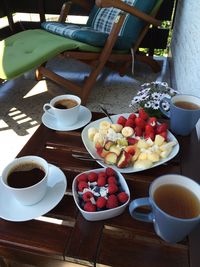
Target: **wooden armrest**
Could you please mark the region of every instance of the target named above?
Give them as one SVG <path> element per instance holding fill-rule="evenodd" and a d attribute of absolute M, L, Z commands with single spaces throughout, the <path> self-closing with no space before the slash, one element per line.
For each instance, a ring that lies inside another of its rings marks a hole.
<path fill-rule="evenodd" d="M 65 22 L 70 10 L 72 4 L 75 4 L 80 6 L 85 9 L 85 11 L 89 12 L 91 10 L 91 6 L 87 1 L 79 0 L 71 0 L 73 1 L 68 1 L 63 4 L 61 10 L 60 15 L 58 21 L 58 22 L 63 23 Z"/>
<path fill-rule="evenodd" d="M 114 7 L 120 9 L 133 15 L 149 23 L 154 25 L 155 26 L 161 26 L 162 22 L 147 14 L 137 9 L 136 8 L 125 3 L 120 0 L 96 0 L 95 2 L 97 6 L 102 8 L 103 7 Z"/>
<path fill-rule="evenodd" d="M 58 22 L 63 23 L 65 22 L 67 17 L 69 13 L 69 11 L 71 7 L 72 2 L 70 1 L 66 2 L 62 5 L 62 6 L 60 14 L 58 21 Z"/>

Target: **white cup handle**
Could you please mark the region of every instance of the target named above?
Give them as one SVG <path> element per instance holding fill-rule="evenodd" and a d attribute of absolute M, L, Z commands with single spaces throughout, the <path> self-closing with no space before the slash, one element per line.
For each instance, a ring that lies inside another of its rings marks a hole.
<path fill-rule="evenodd" d="M 53 110 L 52 109 L 52 105 L 48 103 L 46 103 L 45 105 L 44 103 L 43 110 L 53 116 L 54 116 Z"/>

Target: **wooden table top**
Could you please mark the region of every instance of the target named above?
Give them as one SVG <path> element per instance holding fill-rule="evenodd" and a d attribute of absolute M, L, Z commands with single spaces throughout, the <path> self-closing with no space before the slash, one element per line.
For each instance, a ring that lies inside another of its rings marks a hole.
<path fill-rule="evenodd" d="M 35 220 L 31 220 L 26 222 L 11 222 L 1 219 L 0 222 L 0 254 L 8 258 L 17 260 L 26 263 L 33 263 L 39 266 L 68 266 L 66 262 L 72 262 L 76 265 L 81 264 L 88 266 L 118 266 L 123 267 L 134 266 L 147 267 L 145 266 L 174 267 L 200 267 L 200 255 L 199 251 L 200 243 L 200 227 L 197 227 L 188 238 L 179 243 L 173 245 L 165 242 L 155 234 L 152 223 L 139 222 L 131 218 L 127 209 L 123 214 L 117 217 L 103 221 L 93 222 L 86 221 L 79 212 L 75 205 L 71 191 L 71 187 L 73 179 L 78 173 L 99 167 L 98 163 L 94 162 L 88 162 L 75 159 L 71 156 L 71 152 L 82 152 L 86 151 L 81 139 L 81 129 L 69 132 L 58 132 L 47 128 L 42 124 L 17 156 L 32 155 L 37 155 L 45 158 L 48 162 L 60 167 L 67 177 L 68 184 L 66 193 L 60 203 L 43 217 L 53 219 L 53 222 Z M 131 200 L 140 197 L 144 197 L 148 195 L 148 189 L 151 182 L 157 177 L 164 174 L 171 173 L 182 174 L 200 182 L 200 163 L 199 158 L 200 146 L 195 130 L 189 137 L 177 137 L 180 144 L 180 151 L 177 156 L 166 164 L 152 169 L 136 173 L 124 175 L 128 183 L 131 194 Z M 101 117 L 102 115 L 98 113 L 93 113 L 93 120 Z"/>

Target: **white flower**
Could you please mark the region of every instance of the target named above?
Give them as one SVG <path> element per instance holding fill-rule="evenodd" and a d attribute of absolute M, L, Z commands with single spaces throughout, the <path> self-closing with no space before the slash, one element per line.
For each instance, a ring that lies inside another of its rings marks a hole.
<path fill-rule="evenodd" d="M 152 106 L 152 105 L 151 101 L 149 101 L 145 103 L 144 106 L 146 108 L 151 108 Z"/>
<path fill-rule="evenodd" d="M 169 103 L 168 102 L 164 102 L 163 101 L 162 106 L 165 111 L 168 111 L 170 107 Z"/>
<path fill-rule="evenodd" d="M 141 101 L 142 100 L 141 96 L 135 96 L 133 99 L 133 103 L 137 103 Z"/>
<path fill-rule="evenodd" d="M 134 112 L 137 112 L 140 107 L 145 107 L 146 111 L 153 114 L 157 114 L 159 117 L 161 114 L 161 110 L 160 112 L 159 107 L 161 99 L 166 98 L 170 99 L 170 98 L 178 93 L 179 92 L 175 90 L 171 88 L 170 88 L 166 82 L 160 82 L 156 81 L 154 82 L 148 83 L 144 83 L 141 87 L 137 94 L 133 98 L 131 102 L 130 106 Z M 169 110 L 169 105 L 167 102 L 163 102 L 162 106 L 165 111 Z"/>
<path fill-rule="evenodd" d="M 153 94 L 152 92 L 152 98 L 156 100 L 157 99 L 161 99 L 159 98 L 163 95 L 162 94 L 158 92 L 154 92 Z"/>
<path fill-rule="evenodd" d="M 152 105 L 152 108 L 156 110 L 159 109 L 159 103 L 160 101 L 159 100 L 155 100 Z"/>
<path fill-rule="evenodd" d="M 141 90 L 140 89 L 139 94 L 146 94 L 146 96 L 149 92 L 151 88 L 147 88 L 145 89 Z"/>

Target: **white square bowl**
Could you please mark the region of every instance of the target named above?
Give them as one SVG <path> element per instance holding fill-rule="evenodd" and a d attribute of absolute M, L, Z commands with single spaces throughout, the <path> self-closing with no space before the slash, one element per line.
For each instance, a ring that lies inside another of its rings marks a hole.
<path fill-rule="evenodd" d="M 115 208 L 100 211 L 90 212 L 86 211 L 81 208 L 79 201 L 79 196 L 77 190 L 77 179 L 80 174 L 94 172 L 98 173 L 106 170 L 106 168 L 98 168 L 100 169 L 95 169 L 81 173 L 74 178 L 72 185 L 72 191 L 75 203 L 76 203 L 76 205 L 82 214 L 85 219 L 89 221 L 96 221 L 103 220 L 115 217 L 123 213 L 130 200 L 130 192 L 127 184 L 125 180 L 125 179 L 121 173 L 115 170 L 116 174 L 117 172 L 118 180 L 123 190 L 123 191 L 127 193 L 128 197 L 128 199 L 126 202 L 119 206 Z"/>

